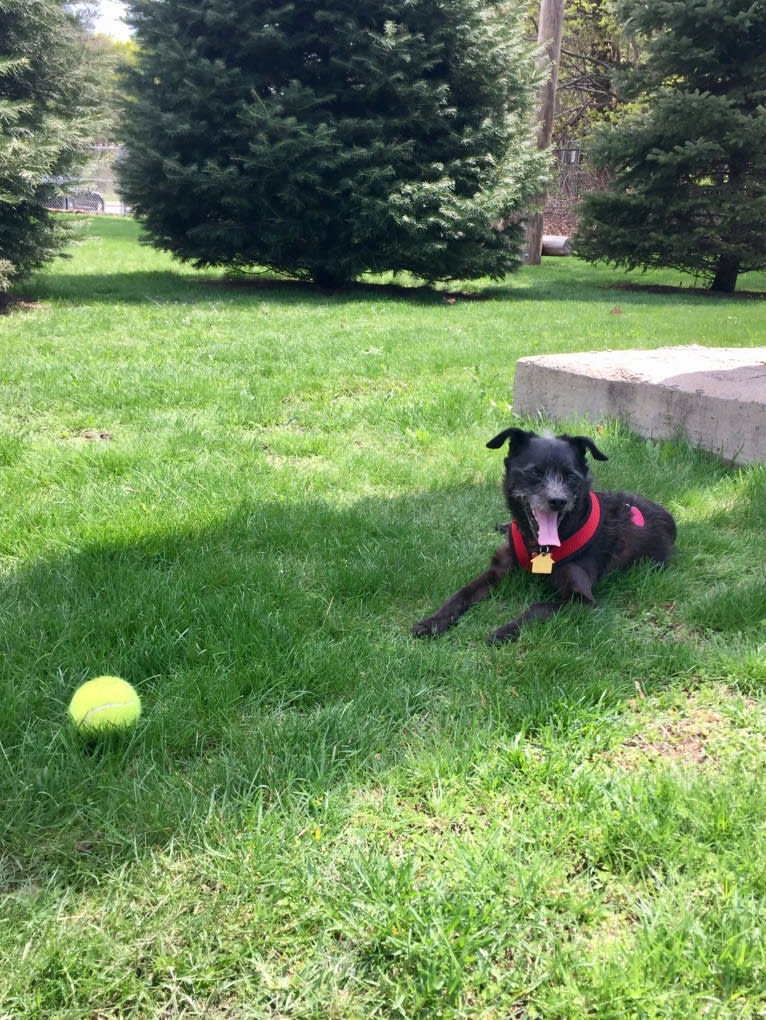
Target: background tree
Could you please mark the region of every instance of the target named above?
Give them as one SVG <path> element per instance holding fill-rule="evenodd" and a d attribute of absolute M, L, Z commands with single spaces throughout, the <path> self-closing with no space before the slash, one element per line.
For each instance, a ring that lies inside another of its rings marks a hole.
<path fill-rule="evenodd" d="M 616 18 L 611 0 L 566 0 L 557 95 L 557 107 L 553 130 L 553 141 L 556 146 L 566 147 L 576 142 L 587 142 L 596 125 L 608 121 L 617 104 L 613 80 L 616 72 L 630 59 L 635 61 L 638 56 L 634 40 L 627 39 Z"/>
<path fill-rule="evenodd" d="M 85 54 L 85 34 L 82 23 L 70 6 L 59 0 L 0 0 L 0 293 L 55 255 L 65 237 L 61 223 L 45 209 L 45 198 L 55 187 L 50 180 L 72 174 L 84 157 L 78 146 L 86 132 L 93 99 Z"/>
<path fill-rule="evenodd" d="M 132 20 L 139 46 L 138 66 L 127 78 L 129 98 L 122 131 L 128 154 L 121 171 L 122 190 L 155 245 L 199 266 L 267 267 L 329 285 L 353 279 L 364 271 L 407 270 L 427 280 L 502 276 L 517 265 L 523 234 L 518 222 L 526 200 L 540 188 L 545 160 L 534 150 L 531 126 L 534 56 L 523 36 L 521 6 L 507 0 L 300 0 L 287 4 L 258 0 L 242 5 L 233 0 L 207 0 L 193 5 L 175 0 L 131 0 Z"/>
<path fill-rule="evenodd" d="M 137 58 L 137 48 L 134 40 L 120 40 L 101 34 L 93 34 L 86 39 L 89 53 L 89 62 L 98 92 L 98 105 L 91 122 L 91 130 L 94 144 L 117 144 L 121 141 L 122 69 L 135 63 Z"/>
<path fill-rule="evenodd" d="M 763 72 L 766 49 L 766 0 L 644 0 L 639 4 L 629 0 L 618 9 L 627 27 L 644 39 L 644 61 L 622 79 L 622 95 L 635 104 L 629 114 L 612 127 L 599 133 L 591 155 L 597 166 L 609 168 L 613 175 L 607 192 L 590 194 L 584 199 L 576 242 L 577 251 L 589 260 L 604 260 L 627 267 L 670 267 L 709 279 L 713 290 L 734 291 L 739 273 L 766 267 L 766 77 Z"/>

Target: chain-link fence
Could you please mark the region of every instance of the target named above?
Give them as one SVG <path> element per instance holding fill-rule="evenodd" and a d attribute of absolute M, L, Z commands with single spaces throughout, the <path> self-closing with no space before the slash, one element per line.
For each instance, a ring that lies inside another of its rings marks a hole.
<path fill-rule="evenodd" d="M 95 213 L 107 213 L 125 216 L 129 210 L 119 195 L 115 174 L 115 165 L 123 153 L 122 147 L 114 145 L 94 145 L 90 149 L 91 156 L 79 175 L 75 178 L 59 178 L 51 179 L 47 182 L 55 186 L 55 193 L 48 199 L 47 204 L 50 209 Z"/>

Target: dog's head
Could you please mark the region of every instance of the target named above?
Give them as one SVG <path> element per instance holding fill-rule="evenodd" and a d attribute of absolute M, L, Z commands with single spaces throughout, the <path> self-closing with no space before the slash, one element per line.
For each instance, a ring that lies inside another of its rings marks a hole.
<path fill-rule="evenodd" d="M 559 530 L 571 517 L 576 527 L 581 523 L 577 518 L 587 513 L 590 478 L 586 457 L 588 453 L 601 462 L 608 459 L 589 438 L 582 436 L 540 436 L 533 432 L 511 427 L 498 434 L 487 443 L 488 448 L 499 449 L 508 439 L 509 451 L 505 459 L 504 491 L 511 513 L 528 541 L 547 547 L 560 545 Z"/>

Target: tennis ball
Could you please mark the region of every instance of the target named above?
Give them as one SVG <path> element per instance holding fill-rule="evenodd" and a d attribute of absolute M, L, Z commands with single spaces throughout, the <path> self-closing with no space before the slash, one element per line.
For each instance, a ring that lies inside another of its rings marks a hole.
<path fill-rule="evenodd" d="M 113 676 L 99 676 L 84 683 L 75 691 L 69 705 L 69 714 L 75 724 L 81 732 L 89 734 L 112 730 L 125 729 L 136 723 L 140 715 L 141 709 L 140 698 L 131 684 L 121 678 Z"/>

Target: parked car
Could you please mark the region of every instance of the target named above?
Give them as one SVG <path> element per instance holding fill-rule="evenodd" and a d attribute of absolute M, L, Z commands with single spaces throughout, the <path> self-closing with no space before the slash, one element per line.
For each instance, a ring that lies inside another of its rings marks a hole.
<path fill-rule="evenodd" d="M 55 186 L 56 191 L 47 195 L 45 199 L 46 208 L 54 210 L 97 212 L 105 212 L 104 198 L 99 192 L 83 186 L 84 183 L 75 178 L 59 177 L 43 177 L 41 183 Z"/>

